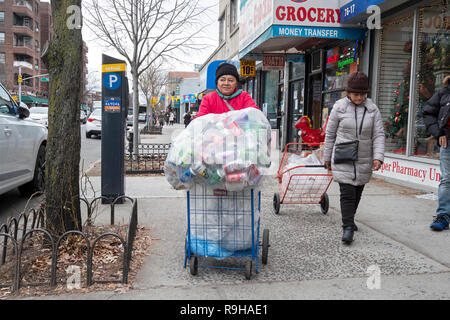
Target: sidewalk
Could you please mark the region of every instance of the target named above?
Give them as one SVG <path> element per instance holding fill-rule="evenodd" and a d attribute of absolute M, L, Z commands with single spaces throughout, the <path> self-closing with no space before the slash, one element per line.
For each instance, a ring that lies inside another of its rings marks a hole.
<path fill-rule="evenodd" d="M 35 299 L 188 299 L 339 299 L 450 299 L 450 293 L 450 231 L 438 233 L 430 231 L 429 227 L 438 201 L 415 198 L 424 192 L 394 185 L 375 179 L 366 186 L 356 218 L 359 231 L 355 233 L 355 242 L 350 246 L 343 245 L 340 239 L 342 235 L 340 218 L 338 185 L 333 182 L 328 192 L 330 199 L 330 209 L 327 215 L 321 214 L 319 205 L 281 205 L 280 215 L 274 215 L 272 208 L 273 193 L 277 191 L 277 183 L 273 177 L 267 177 L 262 190 L 261 215 L 261 229 L 270 228 L 270 246 L 267 266 L 261 266 L 260 272 L 247 281 L 242 271 L 219 269 L 200 269 L 197 277 L 189 274 L 189 268 L 183 269 L 184 255 L 184 239 L 186 232 L 186 204 L 185 191 L 174 191 L 163 177 L 136 177 L 126 176 L 126 195 L 138 199 L 139 224 L 149 227 L 153 241 L 149 255 L 134 284 L 133 289 L 126 293 L 99 292 L 51 297 L 40 297 Z M 381 273 L 380 289 L 369 290 L 367 282 L 372 273 L 366 273 L 371 266 L 377 266 Z M 168 142 L 170 134 L 184 126 L 176 125 L 172 127 L 164 127 L 162 136 L 154 137 L 141 136 L 142 141 Z M 100 191 L 100 177 L 91 177 L 94 186 Z"/>

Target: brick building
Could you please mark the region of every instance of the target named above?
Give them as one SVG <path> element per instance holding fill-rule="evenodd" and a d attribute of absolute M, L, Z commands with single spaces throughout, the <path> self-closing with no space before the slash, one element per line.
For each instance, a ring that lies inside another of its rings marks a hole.
<path fill-rule="evenodd" d="M 16 94 L 18 90 L 18 86 L 17 79 L 19 71 L 18 65 L 21 65 L 23 79 L 48 72 L 44 68 L 40 57 L 44 42 L 49 39 L 51 31 L 50 10 L 50 4 L 34 0 L 0 0 L 0 80 L 12 93 Z M 22 81 L 22 95 L 38 97 L 48 97 L 48 84 L 43 84 L 38 77 Z"/>
<path fill-rule="evenodd" d="M 169 97 L 166 101 L 166 107 L 174 112 L 177 122 L 181 123 L 183 114 L 188 111 L 198 111 L 198 102 L 197 98 L 193 99 L 200 91 L 200 74 L 196 72 L 173 71 L 168 73 L 168 80 L 166 96 Z M 173 101 L 171 97 L 174 97 Z"/>

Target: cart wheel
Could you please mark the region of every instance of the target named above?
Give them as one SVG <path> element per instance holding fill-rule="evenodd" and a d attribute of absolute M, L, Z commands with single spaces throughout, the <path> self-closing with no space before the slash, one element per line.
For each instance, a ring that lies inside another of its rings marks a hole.
<path fill-rule="evenodd" d="M 279 193 L 274 193 L 273 201 L 273 205 L 275 214 L 279 214 L 280 208 L 280 197 Z"/>
<path fill-rule="evenodd" d="M 250 280 L 251 279 L 252 271 L 252 260 L 250 260 L 246 262 L 245 269 L 245 276 L 246 280 Z"/>
<path fill-rule="evenodd" d="M 321 208 L 321 212 L 324 214 L 327 214 L 329 207 L 329 198 L 327 194 L 326 193 L 320 203 Z"/>
<path fill-rule="evenodd" d="M 198 271 L 198 258 L 196 256 L 192 256 L 190 259 L 190 271 L 191 275 L 197 275 Z"/>
<path fill-rule="evenodd" d="M 269 241 L 269 229 L 264 229 L 263 233 L 262 252 L 262 264 L 267 264 L 268 255 Z"/>

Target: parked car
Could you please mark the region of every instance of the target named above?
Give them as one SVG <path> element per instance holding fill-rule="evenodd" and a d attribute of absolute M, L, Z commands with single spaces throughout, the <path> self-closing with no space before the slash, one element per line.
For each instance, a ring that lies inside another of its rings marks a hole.
<path fill-rule="evenodd" d="M 87 115 L 85 111 L 81 110 L 80 113 L 80 122 L 84 124 L 86 124 L 87 120 Z"/>
<path fill-rule="evenodd" d="M 96 135 L 97 136 L 101 136 L 102 120 L 102 113 L 101 109 L 95 109 L 90 115 L 88 119 L 87 118 L 86 129 L 86 138 L 91 138 L 92 134 Z"/>
<path fill-rule="evenodd" d="M 131 107 L 128 111 L 128 113 L 126 123 L 127 126 L 133 126 L 133 110 Z"/>
<path fill-rule="evenodd" d="M 144 113 L 139 113 L 138 123 L 139 122 L 145 123 L 146 121 L 146 114 Z"/>
<path fill-rule="evenodd" d="M 17 104 L 12 98 L 5 88 L 0 83 L 0 195 L 17 188 L 22 195 L 28 196 L 38 191 L 44 191 L 45 185 L 45 154 L 47 139 L 47 130 L 45 126 L 34 121 L 29 120 L 30 111 L 24 103 Z"/>
<path fill-rule="evenodd" d="M 29 109 L 30 113 L 29 119 L 31 120 L 39 123 L 46 126 L 48 129 L 48 107 L 33 107 Z"/>

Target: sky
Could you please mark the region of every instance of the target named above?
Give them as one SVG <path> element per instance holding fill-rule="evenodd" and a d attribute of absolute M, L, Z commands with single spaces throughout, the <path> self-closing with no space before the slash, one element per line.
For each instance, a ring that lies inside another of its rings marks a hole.
<path fill-rule="evenodd" d="M 219 4 L 218 0 L 200 0 L 200 6 L 214 6 L 208 12 L 208 25 L 205 26 L 208 36 L 206 40 L 209 46 L 208 49 L 206 49 L 196 52 L 193 56 L 185 55 L 184 59 L 192 63 L 182 64 L 178 63 L 176 67 L 166 66 L 169 71 L 194 71 L 194 64 L 203 64 L 214 51 L 217 47 L 218 43 L 218 18 Z M 88 47 L 88 73 L 97 72 L 100 74 L 101 70 L 101 59 L 102 53 L 121 59 L 124 58 L 114 50 L 108 49 L 99 45 L 98 41 L 89 28 L 85 26 L 82 29 L 83 38 Z M 129 79 L 132 77 L 129 74 Z"/>

